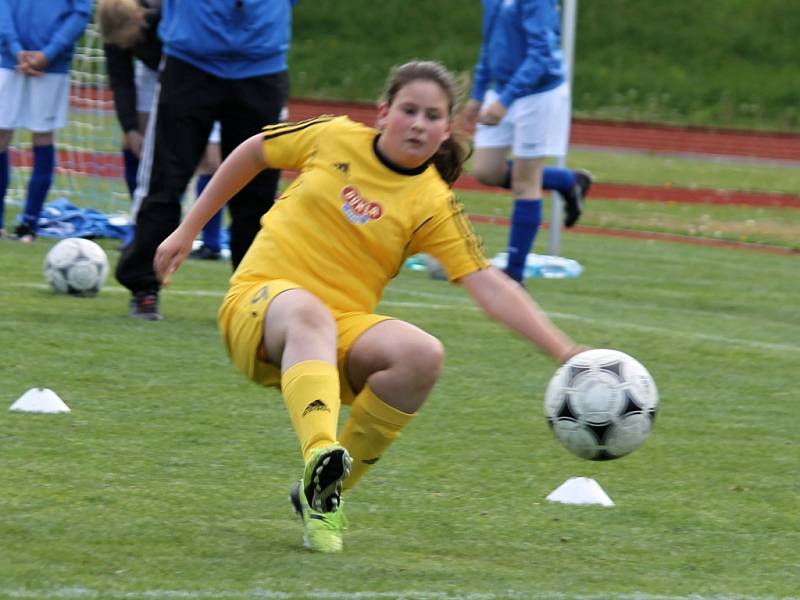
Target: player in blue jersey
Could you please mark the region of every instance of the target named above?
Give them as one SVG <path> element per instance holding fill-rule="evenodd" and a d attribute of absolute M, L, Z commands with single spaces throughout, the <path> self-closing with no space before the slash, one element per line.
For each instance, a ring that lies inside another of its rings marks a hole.
<path fill-rule="evenodd" d="M 15 227 L 14 237 L 23 243 L 35 240 L 38 218 L 52 182 L 55 166 L 54 130 L 66 127 L 69 95 L 69 81 L 68 72 L 76 41 L 82 35 L 92 11 L 92 0 L 0 0 L 0 117 L 0 237 L 4 234 L 4 201 L 9 183 L 9 147 L 15 129 L 24 128 L 32 131 L 33 153 L 33 170 L 29 181 L 25 208 L 19 224 Z"/>
<path fill-rule="evenodd" d="M 584 197 L 592 181 L 587 172 L 543 166 L 546 158 L 565 156 L 569 137 L 571 101 L 560 44 L 560 15 L 557 0 L 483 0 L 483 37 L 469 101 L 464 112 L 465 124 L 470 128 L 477 122 L 473 171 L 478 180 L 488 185 L 510 187 L 515 198 L 508 247 L 507 275 L 522 282 L 525 262 L 542 220 L 542 189 L 556 189 L 565 200 L 565 225 L 570 228 L 580 217 Z"/>
<path fill-rule="evenodd" d="M 153 270 L 152 261 L 157 246 L 181 221 L 181 196 L 199 163 L 215 120 L 221 123 L 221 153 L 224 158 L 240 143 L 259 131 L 266 124 L 277 122 L 288 97 L 287 57 L 291 33 L 292 0 L 211 0 L 200 2 L 164 0 L 158 32 L 163 44 L 164 63 L 160 75 L 160 88 L 143 147 L 137 194 L 143 198 L 137 213 L 134 238 L 122 253 L 116 269 L 117 279 L 131 291 L 130 317 L 154 321 L 161 318 L 158 306 L 159 282 Z M 273 170 L 263 172 L 228 203 L 230 218 L 230 246 L 232 263 L 236 268 L 259 228 L 259 217 L 271 207 L 275 195 L 279 173 Z"/>

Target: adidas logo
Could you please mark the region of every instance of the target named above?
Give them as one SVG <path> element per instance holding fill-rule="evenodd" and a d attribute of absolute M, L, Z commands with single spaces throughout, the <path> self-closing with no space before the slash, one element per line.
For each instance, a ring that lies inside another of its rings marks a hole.
<path fill-rule="evenodd" d="M 334 163 L 333 166 L 339 171 L 346 176 L 349 172 L 349 163 L 341 162 L 337 163 Z"/>
<path fill-rule="evenodd" d="M 330 410 L 324 402 L 319 399 L 317 399 L 307 405 L 301 416 L 305 417 L 308 414 L 315 411 L 323 411 L 330 412 Z"/>

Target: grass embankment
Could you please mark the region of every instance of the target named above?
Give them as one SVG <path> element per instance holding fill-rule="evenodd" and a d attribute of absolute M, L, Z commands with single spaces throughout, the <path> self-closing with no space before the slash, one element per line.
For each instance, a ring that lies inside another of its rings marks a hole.
<path fill-rule="evenodd" d="M 664 2 L 642 2 L 638 0 L 579 2 L 574 89 L 574 111 L 579 116 L 723 127 L 800 131 L 800 72 L 797 68 L 796 32 L 800 29 L 800 10 L 792 3 L 779 0 L 714 0 L 701 5 L 691 0 Z M 306 97 L 375 100 L 390 66 L 417 57 L 436 58 L 458 72 L 472 71 L 480 41 L 481 3 L 458 0 L 429 0 L 423 4 L 393 1 L 377 4 L 363 0 L 343 0 L 335 3 L 301 2 L 295 8 L 294 39 L 290 56 L 294 95 Z"/>

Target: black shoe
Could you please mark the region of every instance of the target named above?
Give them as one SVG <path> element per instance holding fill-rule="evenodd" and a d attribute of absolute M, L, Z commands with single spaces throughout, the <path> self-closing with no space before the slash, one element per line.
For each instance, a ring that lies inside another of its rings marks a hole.
<path fill-rule="evenodd" d="M 135 293 L 131 299 L 130 306 L 129 316 L 133 319 L 156 321 L 163 319 L 159 311 L 158 298 L 158 292 L 145 291 Z"/>
<path fill-rule="evenodd" d="M 189 258 L 205 260 L 220 260 L 222 256 L 220 251 L 215 251 L 204 245 L 191 251 L 189 255 Z"/>
<path fill-rule="evenodd" d="M 36 232 L 32 227 L 25 223 L 22 223 L 16 226 L 11 236 L 11 239 L 19 241 L 23 243 L 30 243 L 36 240 Z"/>
<path fill-rule="evenodd" d="M 564 201 L 565 213 L 565 217 L 564 221 L 565 227 L 570 228 L 576 224 L 580 217 L 584 209 L 585 199 L 592 184 L 593 180 L 591 173 L 585 170 L 580 169 L 575 171 L 576 179 L 576 183 L 570 192 L 562 195 Z"/>

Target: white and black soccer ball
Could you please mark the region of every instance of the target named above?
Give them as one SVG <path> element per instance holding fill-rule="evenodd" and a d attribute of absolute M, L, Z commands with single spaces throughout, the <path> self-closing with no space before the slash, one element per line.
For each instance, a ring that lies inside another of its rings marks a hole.
<path fill-rule="evenodd" d="M 45 279 L 56 293 L 84 296 L 94 296 L 100 291 L 108 275 L 109 265 L 106 253 L 97 243 L 83 238 L 69 238 L 61 241 L 51 248 L 45 259 L 43 267 Z"/>
<path fill-rule="evenodd" d="M 555 436 L 569 451 L 582 458 L 592 460 L 611 460 L 628 454 L 643 444 L 652 431 L 659 399 L 654 380 L 646 368 L 634 358 L 622 352 L 608 349 L 594 349 L 577 354 L 559 368 L 551 379 L 546 391 L 544 405 L 545 416 Z"/>

